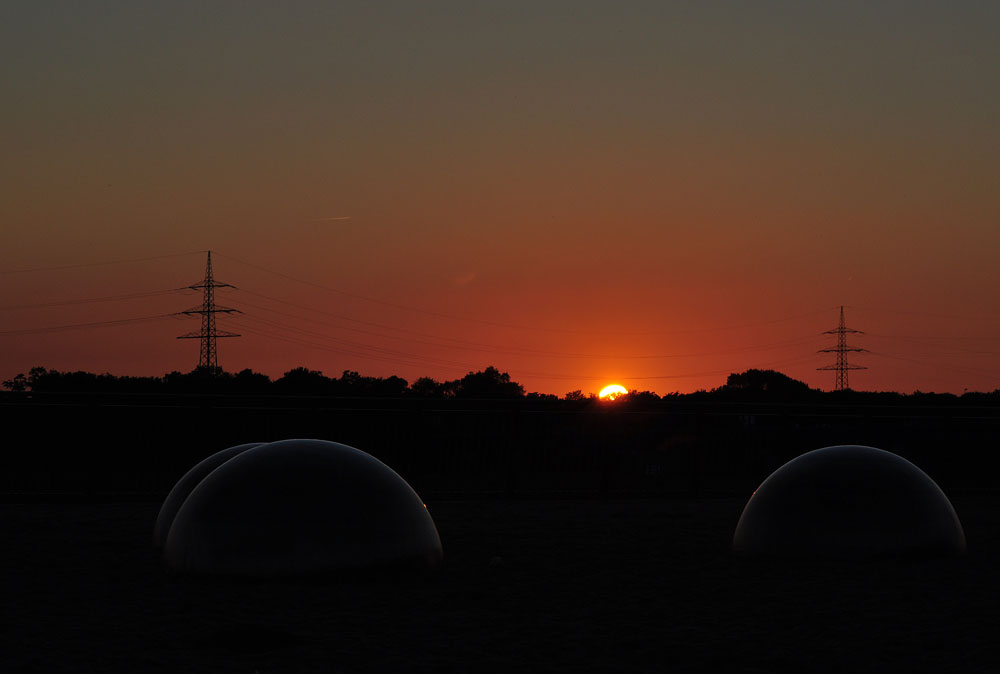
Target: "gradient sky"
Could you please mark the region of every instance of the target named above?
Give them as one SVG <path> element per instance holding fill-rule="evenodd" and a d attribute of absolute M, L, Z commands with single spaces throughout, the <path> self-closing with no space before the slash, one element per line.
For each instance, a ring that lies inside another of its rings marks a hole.
<path fill-rule="evenodd" d="M 219 302 L 246 312 L 218 324 L 245 336 L 220 342 L 220 366 L 279 375 L 298 364 L 322 371 L 450 379 L 493 364 L 535 392 L 596 391 L 610 381 L 663 393 L 719 386 L 729 372 L 770 366 L 817 387 L 833 388 L 832 354 L 822 355 L 844 304 L 867 370 L 851 374 L 857 390 L 952 391 L 1000 389 L 1000 125 L 1000 5 L 987 2 L 496 2 L 130 2 L 12 2 L 0 9 L 0 77 L 4 103 L 0 128 L 0 378 L 40 366 L 140 375 L 192 369 L 199 344 L 174 337 L 199 327 L 196 319 L 176 317 L 118 326 L 38 332 L 36 328 L 168 314 L 200 304 L 196 292 L 147 295 L 200 281 L 206 248 L 215 251 L 216 276 L 240 289 L 219 292 Z M 105 302 L 37 305 L 130 294 L 145 296 Z M 60 269 L 56 267 L 134 259 L 145 261 Z"/>

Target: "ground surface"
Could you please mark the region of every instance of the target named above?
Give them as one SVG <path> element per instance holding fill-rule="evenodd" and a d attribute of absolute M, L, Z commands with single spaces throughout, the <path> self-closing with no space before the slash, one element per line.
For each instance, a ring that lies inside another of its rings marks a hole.
<path fill-rule="evenodd" d="M 1000 671 L 996 610 L 1000 591 L 1000 502 L 988 497 L 953 499 L 969 540 L 969 555 L 959 559 L 840 564 L 822 563 L 776 564 L 737 559 L 729 551 L 730 538 L 743 504 L 739 500 L 523 501 L 445 501 L 428 503 L 444 543 L 446 564 L 437 576 L 413 580 L 359 580 L 321 584 L 192 582 L 167 578 L 149 544 L 158 504 L 79 505 L 2 504 L 2 670 L 13 672 L 499 672 L 534 671 L 633 672 Z"/>

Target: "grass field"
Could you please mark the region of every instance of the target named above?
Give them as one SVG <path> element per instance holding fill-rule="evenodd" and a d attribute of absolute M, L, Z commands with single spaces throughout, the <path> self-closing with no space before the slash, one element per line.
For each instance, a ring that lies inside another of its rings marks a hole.
<path fill-rule="evenodd" d="M 770 672 L 999 671 L 997 612 L 1000 593 L 1000 503 L 992 496 L 953 498 L 970 544 L 965 558 L 852 563 L 759 561 L 736 558 L 728 546 L 744 502 L 738 499 L 575 501 L 441 501 L 428 503 L 445 547 L 445 565 L 436 575 L 414 579 L 344 579 L 320 584 L 189 581 L 167 577 L 149 541 L 159 504 L 2 504 L 4 672 L 508 672 Z"/>

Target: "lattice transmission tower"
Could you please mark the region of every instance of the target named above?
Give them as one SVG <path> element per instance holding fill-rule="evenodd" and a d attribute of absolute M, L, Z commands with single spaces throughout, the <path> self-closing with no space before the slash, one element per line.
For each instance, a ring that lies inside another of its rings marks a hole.
<path fill-rule="evenodd" d="M 217 338 L 237 337 L 241 335 L 235 333 L 216 330 L 216 314 L 223 313 L 240 313 L 235 309 L 215 305 L 215 289 L 223 287 L 235 287 L 229 284 L 215 281 L 213 276 L 211 252 L 208 251 L 205 277 L 202 282 L 187 287 L 196 290 L 203 290 L 202 306 L 178 313 L 186 315 L 201 315 L 201 330 L 187 333 L 176 338 L 180 339 L 201 339 L 198 369 L 205 368 L 214 373 L 218 371 Z"/>
<path fill-rule="evenodd" d="M 836 370 L 835 390 L 849 390 L 848 379 L 848 371 L 853 370 L 863 370 L 868 368 L 864 366 L 849 364 L 847 358 L 848 352 L 867 352 L 865 348 L 847 346 L 847 334 L 865 334 L 861 331 L 852 329 L 846 327 L 844 312 L 844 307 L 840 306 L 840 322 L 837 328 L 823 332 L 822 334 L 828 334 L 837 335 L 837 347 L 819 350 L 818 353 L 837 353 L 836 364 L 817 368 L 817 370 Z"/>

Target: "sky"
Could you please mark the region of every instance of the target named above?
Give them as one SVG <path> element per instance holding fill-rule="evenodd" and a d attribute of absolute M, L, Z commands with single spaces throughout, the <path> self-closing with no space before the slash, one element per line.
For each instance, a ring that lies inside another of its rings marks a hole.
<path fill-rule="evenodd" d="M 217 279 L 237 287 L 218 290 L 218 304 L 243 312 L 219 317 L 219 328 L 242 336 L 219 340 L 219 365 L 232 372 L 248 368 L 277 377 L 290 368 L 446 380 L 494 365 L 533 392 L 597 391 L 609 382 L 662 394 L 715 388 L 732 372 L 770 367 L 822 389 L 833 388 L 832 349 L 841 305 L 852 333 L 850 362 L 870 368 L 849 373 L 854 389 L 955 392 L 1000 389 L 1000 188 L 1000 5 L 986 2 L 293 2 L 130 2 L 11 1 L 0 8 L 0 147 L 0 379 L 36 367 L 155 376 L 197 366 L 199 342 L 175 337 L 199 329 L 197 317 L 170 315 L 200 305 L 199 292 L 177 290 L 201 281 L 210 249 Z"/>

